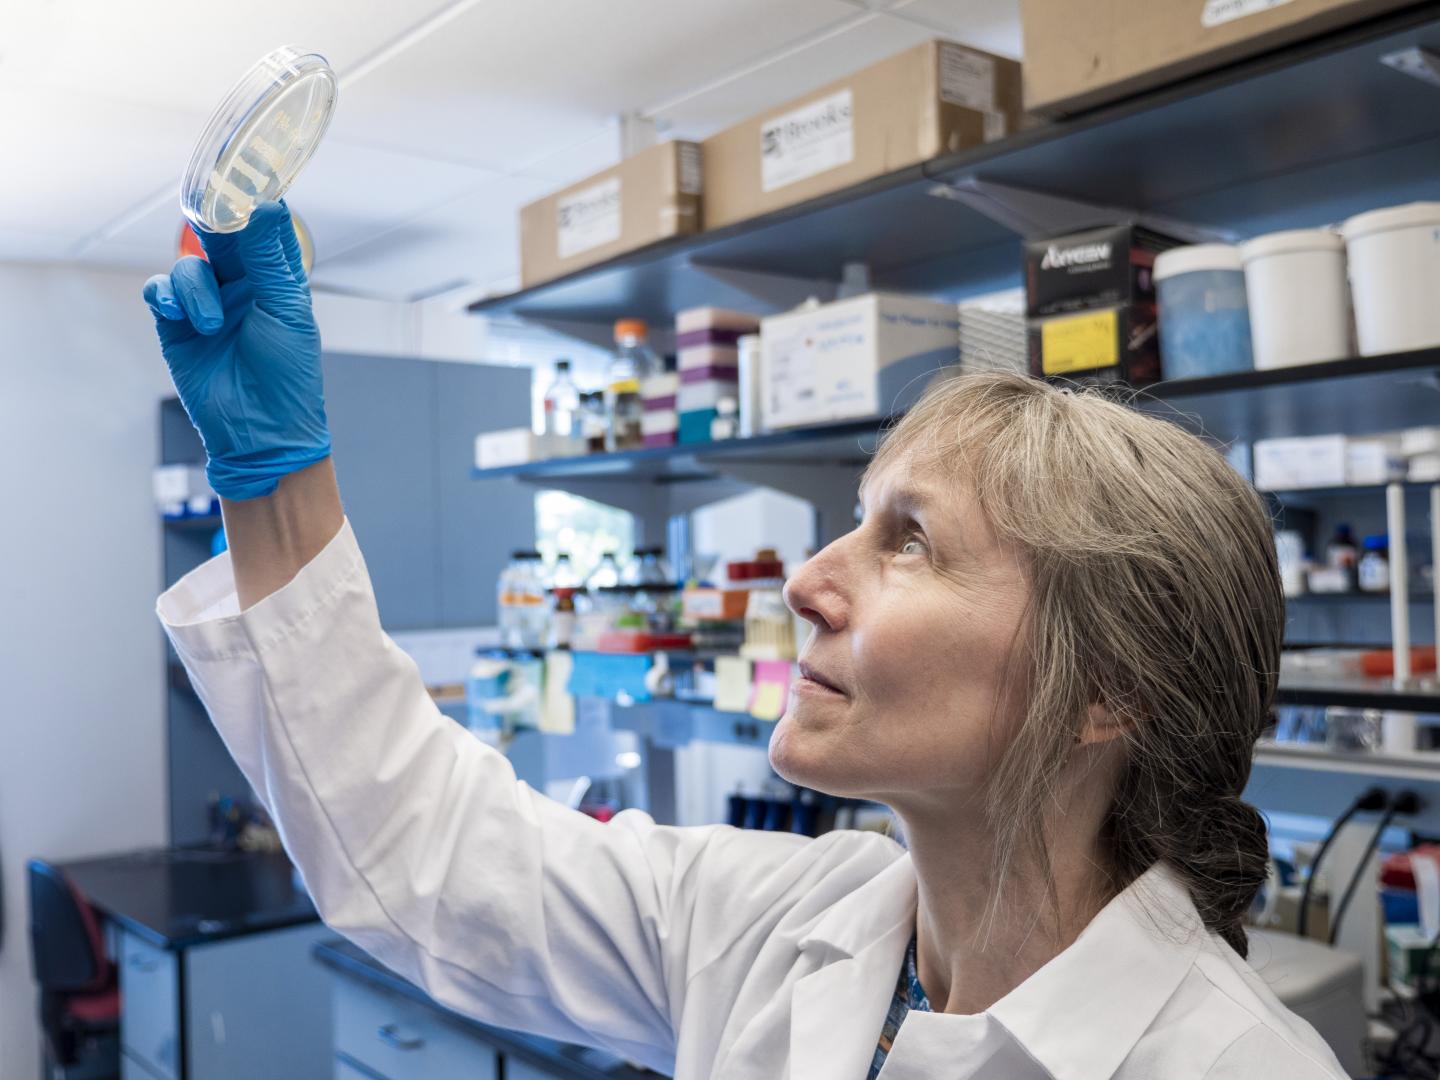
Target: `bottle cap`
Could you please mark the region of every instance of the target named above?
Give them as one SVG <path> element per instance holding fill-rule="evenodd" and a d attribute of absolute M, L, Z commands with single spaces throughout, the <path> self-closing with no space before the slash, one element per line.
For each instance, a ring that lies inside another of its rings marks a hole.
<path fill-rule="evenodd" d="M 614 328 L 614 335 L 617 340 L 629 337 L 645 338 L 648 334 L 648 326 L 644 320 L 636 319 L 624 319 L 616 322 Z"/>

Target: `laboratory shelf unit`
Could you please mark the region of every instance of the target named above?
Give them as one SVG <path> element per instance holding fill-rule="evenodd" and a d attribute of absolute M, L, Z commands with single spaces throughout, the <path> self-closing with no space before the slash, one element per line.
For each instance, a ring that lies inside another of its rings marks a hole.
<path fill-rule="evenodd" d="M 1418 46 L 1440 51 L 1440 13 L 1432 2 L 1419 4 L 1067 120 L 1037 126 L 1000 140 L 892 173 L 812 201 L 718 230 L 671 239 L 544 284 L 475 303 L 470 310 L 489 316 L 525 319 L 602 341 L 616 318 L 640 317 L 662 326 L 687 307 L 712 305 L 763 311 L 789 307 L 819 283 L 837 281 L 846 262 L 863 261 L 878 289 L 951 295 L 977 292 L 1019 280 L 1016 234 L 1064 230 L 1137 214 L 1182 227 L 1192 236 L 1234 236 L 1339 219 L 1364 209 L 1435 195 L 1440 167 L 1440 89 L 1387 67 L 1381 58 Z"/>
<path fill-rule="evenodd" d="M 1282 675 L 1276 698 L 1277 705 L 1333 706 L 1427 713 L 1440 713 L 1440 687 L 1433 678 L 1413 680 L 1407 687 L 1396 687 L 1391 679 L 1360 677 L 1300 675 Z"/>
<path fill-rule="evenodd" d="M 1430 834 L 1440 829 L 1440 751 L 1419 751 L 1410 753 L 1341 751 L 1315 745 L 1262 742 L 1256 748 L 1250 781 L 1245 794 L 1247 800 L 1269 811 L 1316 815 L 1331 818 L 1369 787 L 1378 785 L 1391 792 L 1410 790 L 1420 796 L 1422 810 L 1405 820 L 1405 827 Z"/>

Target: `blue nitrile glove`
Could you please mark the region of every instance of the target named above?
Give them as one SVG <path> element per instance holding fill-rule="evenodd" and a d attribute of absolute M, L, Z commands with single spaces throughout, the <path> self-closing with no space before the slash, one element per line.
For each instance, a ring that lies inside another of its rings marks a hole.
<path fill-rule="evenodd" d="M 239 500 L 271 494 L 282 477 L 329 457 L 331 446 L 323 400 L 319 333 L 312 313 L 308 284 L 289 211 L 282 202 L 259 205 L 244 230 L 224 235 L 196 230 L 210 262 L 194 256 L 181 257 L 169 275 L 155 275 L 144 285 L 144 297 L 155 316 L 162 350 L 181 401 L 201 437 L 208 455 L 207 475 L 214 490 L 226 499 Z"/>

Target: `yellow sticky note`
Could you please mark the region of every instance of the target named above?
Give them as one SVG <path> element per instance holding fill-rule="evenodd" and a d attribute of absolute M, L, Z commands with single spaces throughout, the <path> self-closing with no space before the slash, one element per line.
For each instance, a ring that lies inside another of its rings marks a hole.
<path fill-rule="evenodd" d="M 746 658 L 733 657 L 718 657 L 715 661 L 716 688 L 714 706 L 718 711 L 737 712 L 748 712 L 751 692 L 751 663 Z"/>
<path fill-rule="evenodd" d="M 782 716 L 786 702 L 786 687 L 780 683 L 768 681 L 755 685 L 754 696 L 750 708 L 750 714 L 757 719 L 771 721 L 777 720 Z"/>
<path fill-rule="evenodd" d="M 568 651 L 561 650 L 547 653 L 546 658 L 544 692 L 539 724 L 539 731 L 556 734 L 572 734 L 575 729 L 575 703 L 567 688 L 573 665 L 573 655 Z"/>
<path fill-rule="evenodd" d="M 1118 311 L 1111 309 L 1061 318 L 1047 319 L 1041 326 L 1042 368 L 1044 374 L 1053 375 L 1112 366 L 1119 362 Z"/>
<path fill-rule="evenodd" d="M 754 687 L 750 707 L 750 714 L 757 719 L 771 721 L 778 720 L 784 713 L 787 702 L 792 668 L 791 661 L 756 661 L 754 667 Z"/>

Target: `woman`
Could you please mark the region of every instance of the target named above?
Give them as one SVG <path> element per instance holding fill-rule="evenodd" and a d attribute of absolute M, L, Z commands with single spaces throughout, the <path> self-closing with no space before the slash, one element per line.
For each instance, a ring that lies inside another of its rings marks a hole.
<path fill-rule="evenodd" d="M 210 476 L 223 502 L 230 549 L 162 596 L 158 611 L 227 745 L 273 815 L 325 921 L 452 1008 L 496 1024 L 600 1046 L 677 1077 L 914 1078 L 925 1077 L 1318 1078 L 1344 1075 L 1314 1030 L 1284 1009 L 1247 965 L 1240 921 L 1265 874 L 1264 824 L 1240 799 L 1255 739 L 1274 692 L 1283 614 L 1268 520 L 1252 490 L 1211 450 L 1177 428 L 1102 400 L 1010 376 L 955 380 L 934 391 L 893 430 L 864 477 L 864 523 L 809 561 L 787 585 L 787 602 L 815 627 L 770 756 L 782 776 L 817 789 L 893 806 L 907 842 L 845 831 L 819 838 L 658 825 L 634 810 L 603 826 L 518 785 L 506 760 L 436 712 L 412 663 L 381 631 L 363 561 L 336 492 L 320 391 L 319 346 L 297 248 L 283 207 L 265 206 L 241 234 L 202 237 L 211 262 L 187 259 L 145 286 L 177 388 L 208 449 Z"/>

